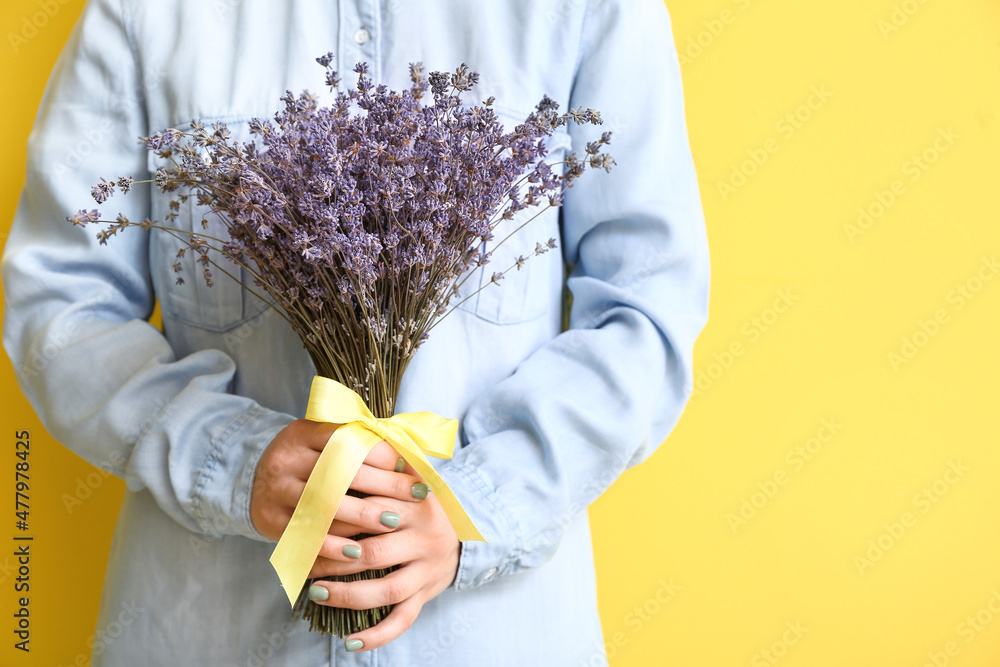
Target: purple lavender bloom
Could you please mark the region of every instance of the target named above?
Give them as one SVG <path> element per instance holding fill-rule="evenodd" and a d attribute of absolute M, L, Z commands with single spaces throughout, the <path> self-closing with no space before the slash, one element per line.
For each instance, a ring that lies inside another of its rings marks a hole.
<path fill-rule="evenodd" d="M 90 223 L 98 222 L 101 216 L 99 211 L 95 209 L 89 211 L 82 209 L 72 216 L 67 216 L 67 220 L 77 226 L 84 226 Z"/>
<path fill-rule="evenodd" d="M 398 354 L 406 361 L 438 317 L 447 311 L 460 277 L 490 261 L 481 249 L 500 222 L 531 206 L 560 206 L 564 191 L 589 167 L 609 170 L 614 161 L 603 150 L 611 133 L 589 143 L 584 160 L 571 153 L 558 171 L 546 162 L 546 137 L 569 122 L 600 124 L 600 113 L 583 107 L 560 115 L 558 104 L 545 95 L 525 121 L 507 132 L 492 107 L 493 97 L 478 105 L 465 105 L 460 97 L 475 86 L 480 76 L 463 63 L 453 72 L 425 72 L 420 62 L 410 65 L 411 88 L 395 92 L 370 80 L 366 63 L 356 64 L 357 86 L 337 93 L 331 106 L 320 106 L 314 94 L 285 92 L 273 120 L 252 118 L 248 126 L 257 143 L 233 142 L 226 124 L 191 121 L 188 133 L 169 128 L 143 139 L 147 149 L 173 164 L 156 172 L 153 181 L 163 192 L 178 192 L 165 217 L 169 224 L 189 197 L 221 219 L 230 233 L 219 248 L 194 234 L 187 245 L 208 285 L 213 279 L 211 248 L 245 266 L 301 336 L 323 375 L 368 386 L 372 369 L 337 370 L 353 357 L 384 360 Z M 338 89 L 340 80 L 330 53 L 316 59 L 326 70 L 326 84 Z M 92 189 L 99 204 L 112 195 L 115 183 L 103 180 Z M 99 234 L 102 243 L 132 222 L 121 218 Z M 68 220 L 81 226 L 98 220 L 98 213 L 81 211 Z M 519 256 L 515 265 L 494 273 L 490 281 L 499 283 L 508 270 L 521 268 L 530 257 Z M 541 254 L 556 246 L 554 240 L 537 245 L 534 254 Z M 413 323 L 389 335 L 387 322 Z M 131 177 L 116 181 L 122 193 L 133 187 Z M 180 281 L 185 259 L 182 252 L 174 264 Z M 366 349 L 345 353 L 345 339 Z M 144 220 L 144 229 L 159 226 Z"/>
<path fill-rule="evenodd" d="M 114 191 L 114 183 L 106 180 L 102 178 L 100 183 L 92 187 L 91 192 L 92 196 L 98 204 L 103 204 L 107 199 L 113 195 Z"/>

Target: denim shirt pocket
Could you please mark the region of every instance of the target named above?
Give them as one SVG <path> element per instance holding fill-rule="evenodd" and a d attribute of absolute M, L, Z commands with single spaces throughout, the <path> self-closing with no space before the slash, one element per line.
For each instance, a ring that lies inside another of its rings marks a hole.
<path fill-rule="evenodd" d="M 198 205 L 194 194 L 181 203 L 175 220 L 166 221 L 170 201 L 186 191 L 182 189 L 168 194 L 154 188 L 152 194 L 151 215 L 160 224 L 178 230 L 174 233 L 163 230 L 153 230 L 150 249 L 152 266 L 156 272 L 160 288 L 159 301 L 164 317 L 189 326 L 214 332 L 225 332 L 260 314 L 269 305 L 253 294 L 262 290 L 254 286 L 251 274 L 216 251 L 209 250 L 208 256 L 214 263 L 206 267 L 211 271 L 212 285 L 208 285 L 204 275 L 204 267 L 197 262 L 198 255 L 189 249 L 185 250 L 182 257 L 178 257 L 191 235 L 204 234 L 210 245 L 218 246 L 219 242 L 207 237 L 225 240 L 230 237 L 225 222 L 204 207 Z M 250 140 L 247 122 L 225 120 L 233 139 L 243 141 Z M 166 160 L 150 153 L 147 165 L 151 174 L 166 164 Z M 180 273 L 174 270 L 174 263 L 180 263 Z M 187 126 L 179 126 L 183 132 Z"/>
<path fill-rule="evenodd" d="M 541 210 L 547 203 L 519 211 L 511 220 L 501 220 L 494 230 L 492 240 L 484 244 L 483 252 L 491 254 L 489 262 L 482 267 L 473 269 L 473 274 L 465 281 L 454 299 L 458 308 L 494 324 L 515 324 L 540 318 L 553 307 L 548 296 L 553 281 L 562 280 L 563 263 L 560 249 L 553 250 L 541 255 L 534 255 L 538 242 L 544 246 L 550 238 L 559 239 L 559 208 L 550 208 L 539 215 Z M 562 163 L 572 144 L 568 132 L 561 128 L 545 141 L 549 151 L 545 159 L 550 164 Z M 497 109 L 498 115 L 509 131 L 517 124 L 523 122 L 528 114 L 519 115 Z M 494 273 L 504 273 L 504 277 L 495 284 L 491 284 Z M 526 260 L 519 269 L 515 266 L 520 257 Z M 554 170 L 561 173 L 561 166 L 553 166 Z M 520 189 L 523 194 L 527 189 L 525 183 Z"/>

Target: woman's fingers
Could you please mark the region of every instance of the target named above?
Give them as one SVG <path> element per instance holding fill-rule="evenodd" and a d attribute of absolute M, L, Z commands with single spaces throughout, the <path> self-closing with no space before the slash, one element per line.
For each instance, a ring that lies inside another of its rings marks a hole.
<path fill-rule="evenodd" d="M 365 464 L 389 471 L 395 471 L 400 457 L 398 452 L 385 442 L 379 442 L 369 453 L 364 462 Z"/>
<path fill-rule="evenodd" d="M 364 610 L 387 605 L 394 605 L 408 599 L 421 588 L 420 579 L 407 572 L 408 568 L 394 571 L 382 578 L 348 582 L 320 580 L 313 582 L 308 592 L 309 598 L 319 604 L 347 609 Z"/>
<path fill-rule="evenodd" d="M 341 536 L 327 535 L 321 548 L 316 561 L 309 574 L 309 578 L 329 576 L 329 569 L 331 564 L 345 565 L 358 562 L 362 554 L 362 548 L 359 542 Z"/>
<path fill-rule="evenodd" d="M 383 531 L 358 541 L 362 553 L 355 563 L 331 560 L 316 563 L 313 572 L 320 575 L 343 574 L 398 565 L 398 569 L 380 579 L 353 581 L 315 580 L 308 592 L 310 599 L 320 604 L 348 609 L 368 609 L 384 605 L 395 605 L 393 611 L 375 626 L 347 638 L 346 648 L 350 651 L 365 650 L 381 646 L 399 636 L 409 628 L 427 600 L 442 592 L 455 580 L 460 553 L 460 543 L 444 512 L 433 496 L 425 503 L 413 504 L 381 498 L 371 504 L 376 509 L 394 503 L 400 515 L 399 531 Z M 363 508 L 353 507 L 345 511 L 345 516 L 357 509 L 364 513 L 363 505 L 373 499 L 355 499 Z"/>
<path fill-rule="evenodd" d="M 362 464 L 349 488 L 371 495 L 393 498 L 398 500 L 412 502 L 419 502 L 427 498 L 429 488 L 417 477 L 373 466 L 366 464 Z"/>
<path fill-rule="evenodd" d="M 251 494 L 251 520 L 259 532 L 269 539 L 278 540 L 286 528 L 293 509 L 297 506 L 307 481 L 336 426 L 305 420 L 295 420 L 276 435 L 263 454 L 256 469 Z M 401 521 L 399 505 L 422 502 L 427 496 L 428 489 L 407 465 L 402 468 L 408 472 L 395 472 L 400 458 L 393 448 L 381 441 L 369 451 L 364 463 L 354 476 L 351 488 L 378 500 L 360 500 L 351 496 L 345 497 L 329 530 L 331 536 L 344 538 L 360 533 L 381 534 L 395 529 Z"/>
<path fill-rule="evenodd" d="M 404 531 L 368 537 L 354 542 L 358 547 L 358 557 L 349 559 L 342 558 L 318 561 L 315 565 L 311 577 L 322 577 L 336 575 L 347 575 L 374 569 L 384 569 L 413 561 L 422 555 L 422 547 Z"/>
<path fill-rule="evenodd" d="M 319 604 L 350 609 L 366 609 L 389 604 L 395 605 L 389 615 L 375 626 L 345 638 L 345 648 L 351 652 L 373 649 L 385 645 L 403 634 L 412 624 L 422 609 L 426 596 L 421 592 L 420 579 L 407 573 L 411 566 L 392 573 L 383 578 L 358 582 L 341 582 L 317 581 L 310 587 L 309 597 Z"/>
<path fill-rule="evenodd" d="M 360 533 L 381 534 L 394 530 L 403 523 L 403 504 L 390 498 L 376 497 L 358 498 L 351 496 L 345 496 L 342 500 L 330 529 L 329 533 L 333 535 L 348 535 Z M 351 530 L 355 533 L 345 532 Z"/>
<path fill-rule="evenodd" d="M 362 554 L 362 548 L 359 542 L 351 539 L 331 535 L 327 535 L 319 552 L 319 556 L 326 559 L 345 562 L 357 562 L 360 558 Z"/>
<path fill-rule="evenodd" d="M 424 603 L 422 596 L 418 594 L 396 605 L 388 615 L 376 625 L 361 632 L 351 635 L 345 639 L 345 648 L 352 652 L 374 649 L 387 644 L 401 635 L 412 625 L 420 612 Z"/>
<path fill-rule="evenodd" d="M 348 538 L 362 533 L 377 535 L 391 532 L 403 524 L 404 504 L 389 498 L 368 497 L 363 499 L 348 495 L 343 498 L 332 523 L 328 531 L 328 535 L 339 538 Z M 273 485 L 272 494 L 276 501 L 270 505 L 260 509 L 260 513 L 272 525 L 278 526 L 280 535 L 287 526 L 305 486 L 305 482 L 288 478 L 284 478 Z"/>

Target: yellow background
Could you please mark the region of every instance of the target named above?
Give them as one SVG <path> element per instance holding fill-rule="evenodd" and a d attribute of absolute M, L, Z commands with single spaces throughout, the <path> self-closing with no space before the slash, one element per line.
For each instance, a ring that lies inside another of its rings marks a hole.
<path fill-rule="evenodd" d="M 787 0 L 670 1 L 683 72 L 691 140 L 700 178 L 713 258 L 712 318 L 695 351 L 701 386 L 671 439 L 645 464 L 625 475 L 592 509 L 604 637 L 614 667 L 658 665 L 956 665 L 967 667 L 1000 664 L 1000 614 L 1000 566 L 1000 453 L 995 418 L 1000 357 L 995 351 L 1000 285 L 988 267 L 1000 248 L 996 201 L 1000 139 L 1000 4 L 986 0 L 893 0 L 810 3 Z M 10 568 L 13 548 L 0 547 L 1 664 L 66 666 L 88 651 L 121 482 L 87 475 L 96 471 L 49 439 L 17 389 L 9 363 L 1 367 L 3 452 L 13 470 L 14 430 L 32 431 L 32 653 L 14 652 L 8 627 L 15 603 Z M 35 0 L 5 0 L 0 9 L 0 86 L 5 120 L 0 128 L 0 219 L 8 226 L 23 176 L 24 144 L 45 80 L 83 2 L 69 0 L 16 50 L 10 41 L 41 8 Z M 61 497 L 91 494 L 68 514 Z M 0 497 L 11 499 L 13 482 L 4 474 Z M 873 216 L 858 226 L 859 208 Z"/>

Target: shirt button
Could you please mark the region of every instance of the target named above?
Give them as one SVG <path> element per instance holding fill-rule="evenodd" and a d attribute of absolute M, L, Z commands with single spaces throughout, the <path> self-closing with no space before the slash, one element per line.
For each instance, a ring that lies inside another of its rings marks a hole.
<path fill-rule="evenodd" d="M 360 45 L 365 43 L 371 38 L 370 32 L 366 29 L 361 28 L 354 35 L 354 41 Z"/>
<path fill-rule="evenodd" d="M 498 570 L 495 567 L 488 570 L 484 578 L 484 582 L 489 580 L 496 574 Z"/>

